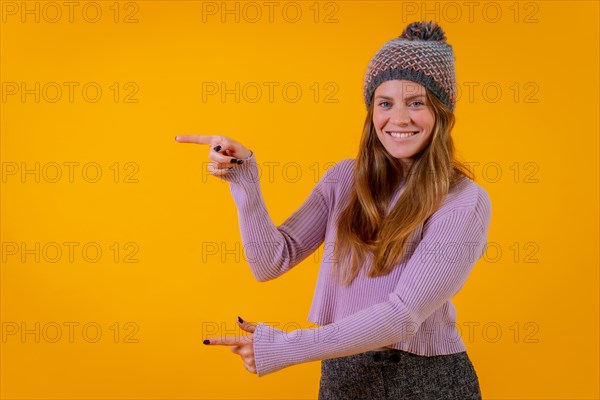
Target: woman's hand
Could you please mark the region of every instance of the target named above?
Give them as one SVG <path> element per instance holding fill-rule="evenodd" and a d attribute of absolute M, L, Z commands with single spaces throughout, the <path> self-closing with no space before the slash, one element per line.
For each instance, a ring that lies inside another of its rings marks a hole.
<path fill-rule="evenodd" d="M 249 335 L 229 337 L 207 338 L 203 343 L 207 345 L 229 345 L 233 353 L 240 355 L 248 372 L 255 374 L 257 373 L 254 355 L 254 333 L 256 325 L 249 322 L 245 322 L 238 316 L 238 323 L 241 329 L 252 334 Z"/>
<path fill-rule="evenodd" d="M 176 141 L 182 143 L 209 144 L 209 158 L 211 161 L 208 167 L 209 172 L 215 176 L 220 176 L 226 174 L 228 170 L 242 163 L 247 158 L 253 153 L 235 140 L 222 136 L 200 135 L 181 135 L 175 137 Z"/>

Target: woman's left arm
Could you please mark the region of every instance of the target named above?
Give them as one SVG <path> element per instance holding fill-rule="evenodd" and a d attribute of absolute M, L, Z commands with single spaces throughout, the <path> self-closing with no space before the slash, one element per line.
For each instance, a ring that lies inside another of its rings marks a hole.
<path fill-rule="evenodd" d="M 456 209 L 436 220 L 425 230 L 423 238 L 406 264 L 395 289 L 389 296 L 388 300 L 366 308 L 334 323 L 314 329 L 302 329 L 287 333 L 258 322 L 253 333 L 253 356 L 255 360 L 257 375 L 262 376 L 295 364 L 356 354 L 406 340 L 413 336 L 422 322 L 445 302 L 455 296 L 464 285 L 473 267 L 486 249 L 491 207 L 486 194 L 480 197 L 481 207 Z M 442 256 L 449 246 L 461 248 L 461 256 L 450 260 Z"/>

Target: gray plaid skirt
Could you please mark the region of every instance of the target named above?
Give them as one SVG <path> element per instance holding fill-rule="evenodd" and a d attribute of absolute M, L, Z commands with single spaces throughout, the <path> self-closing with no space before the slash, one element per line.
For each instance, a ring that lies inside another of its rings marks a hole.
<path fill-rule="evenodd" d="M 321 375 L 318 399 L 323 400 L 379 400 L 397 399 L 408 400 L 482 400 L 478 377 L 466 352 L 436 356 L 422 356 L 395 349 L 379 351 L 370 351 L 350 356 L 321 360 Z"/>

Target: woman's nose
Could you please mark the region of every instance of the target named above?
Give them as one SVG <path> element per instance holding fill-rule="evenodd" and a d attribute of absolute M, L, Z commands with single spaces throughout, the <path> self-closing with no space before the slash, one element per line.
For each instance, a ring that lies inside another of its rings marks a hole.
<path fill-rule="evenodd" d="M 392 118 L 394 123 L 401 125 L 404 124 L 408 124 L 410 121 L 410 114 L 407 108 L 403 107 L 398 107 L 400 108 L 396 109 L 394 113 Z"/>

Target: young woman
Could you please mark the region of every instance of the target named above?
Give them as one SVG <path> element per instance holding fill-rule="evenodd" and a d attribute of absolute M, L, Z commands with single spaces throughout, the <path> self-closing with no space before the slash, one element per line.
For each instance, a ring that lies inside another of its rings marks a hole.
<path fill-rule="evenodd" d="M 252 272 L 259 282 L 274 279 L 298 264 L 324 243 L 324 252 L 309 319 L 321 327 L 285 332 L 262 323 L 252 324 L 237 317 L 241 328 L 251 334 L 239 337 L 208 338 L 204 344 L 231 346 L 231 350 L 241 356 L 248 371 L 262 376 L 299 363 L 322 360 L 319 399 L 481 399 L 479 381 L 456 325 L 456 311 L 451 301 L 464 285 L 472 269 L 485 250 L 491 215 L 491 204 L 487 192 L 474 181 L 467 168 L 456 160 L 452 136 L 456 95 L 456 83 L 453 51 L 440 27 L 432 22 L 416 22 L 407 26 L 401 36 L 386 42 L 369 63 L 364 83 L 364 96 L 367 112 L 357 159 L 344 159 L 328 169 L 301 207 L 277 228 L 269 216 L 260 190 L 256 160 L 253 152 L 234 140 L 223 136 L 178 136 L 178 142 L 209 144 L 210 173 L 228 181 L 238 212 L 242 238 Z"/>

